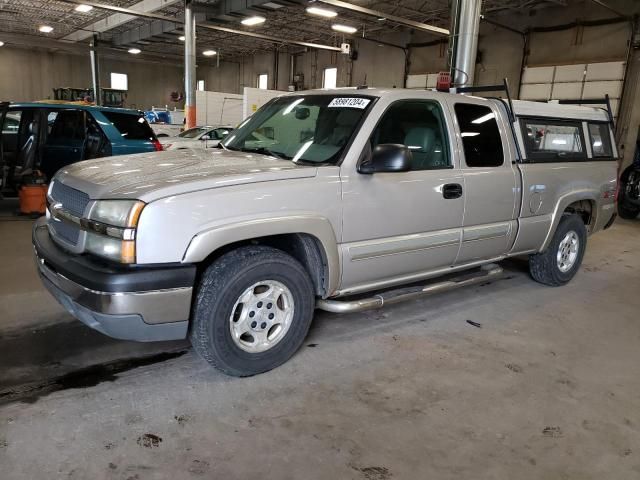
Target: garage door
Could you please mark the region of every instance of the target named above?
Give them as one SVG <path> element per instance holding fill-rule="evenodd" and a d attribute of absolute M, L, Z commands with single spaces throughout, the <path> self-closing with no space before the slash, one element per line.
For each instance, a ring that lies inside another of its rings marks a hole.
<path fill-rule="evenodd" d="M 624 78 L 625 62 L 619 61 L 617 62 L 607 62 L 583 64 L 536 67 L 525 67 L 523 74 L 520 95 L 520 99 L 541 101 L 558 100 L 601 99 L 607 94 L 609 95 L 613 114 L 617 116 Z"/>

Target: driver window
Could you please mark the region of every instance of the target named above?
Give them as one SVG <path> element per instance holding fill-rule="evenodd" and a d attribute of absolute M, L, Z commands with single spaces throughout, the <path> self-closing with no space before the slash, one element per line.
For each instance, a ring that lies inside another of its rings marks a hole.
<path fill-rule="evenodd" d="M 79 141 L 84 140 L 86 133 L 85 121 L 83 112 L 78 110 L 61 110 L 57 112 L 50 112 L 48 116 L 49 132 L 47 143 L 63 144 L 69 141 Z M 56 116 L 52 114 L 57 113 Z"/>
<path fill-rule="evenodd" d="M 445 134 L 446 130 L 441 108 L 437 102 L 426 100 L 408 100 L 395 102 L 387 109 L 371 137 L 371 148 L 384 144 L 399 144 L 407 146 L 412 151 L 412 170 L 424 170 L 448 168 L 452 167 L 449 156 L 448 142 Z"/>

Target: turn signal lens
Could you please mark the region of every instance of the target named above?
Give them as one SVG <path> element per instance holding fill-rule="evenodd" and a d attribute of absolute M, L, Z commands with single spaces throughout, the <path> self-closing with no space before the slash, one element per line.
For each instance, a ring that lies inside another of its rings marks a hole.
<path fill-rule="evenodd" d="M 135 241 L 131 240 L 122 242 L 121 253 L 121 262 L 125 264 L 130 264 L 135 263 L 136 257 Z"/>

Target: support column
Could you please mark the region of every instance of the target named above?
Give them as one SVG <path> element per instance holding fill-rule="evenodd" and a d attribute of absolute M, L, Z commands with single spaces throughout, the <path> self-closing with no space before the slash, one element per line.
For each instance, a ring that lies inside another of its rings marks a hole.
<path fill-rule="evenodd" d="M 184 71 L 185 85 L 185 129 L 196 127 L 196 31 L 195 16 L 193 10 L 193 5 L 191 0 L 185 0 L 184 37 L 185 35 L 185 67 Z"/>
<path fill-rule="evenodd" d="M 452 51 L 451 65 L 453 84 L 457 86 L 472 86 L 474 82 L 475 67 L 477 54 L 477 49 L 481 7 L 481 0 L 457 0 L 453 5 L 452 17 L 454 20 L 454 27 L 451 32 L 453 36 L 452 41 L 453 46 Z"/>
<path fill-rule="evenodd" d="M 95 104 L 99 106 L 102 104 L 102 99 L 100 85 L 100 78 L 99 61 L 97 49 L 98 45 L 98 35 L 94 33 L 92 41 L 90 44 L 90 56 L 91 66 L 92 80 L 92 84 L 94 99 Z"/>

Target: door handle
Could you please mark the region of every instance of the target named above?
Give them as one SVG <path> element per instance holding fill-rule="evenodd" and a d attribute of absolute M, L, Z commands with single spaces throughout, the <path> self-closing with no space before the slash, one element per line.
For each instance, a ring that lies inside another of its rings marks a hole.
<path fill-rule="evenodd" d="M 444 184 L 442 191 L 443 197 L 446 199 L 453 199 L 460 198 L 463 193 L 462 185 L 455 183 L 450 184 Z"/>

